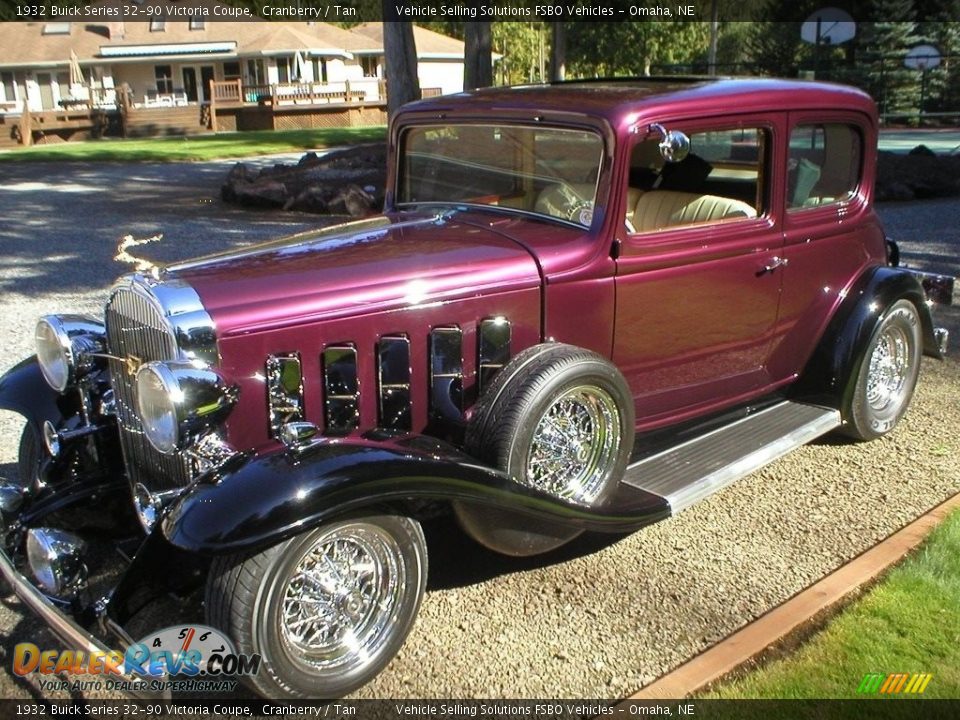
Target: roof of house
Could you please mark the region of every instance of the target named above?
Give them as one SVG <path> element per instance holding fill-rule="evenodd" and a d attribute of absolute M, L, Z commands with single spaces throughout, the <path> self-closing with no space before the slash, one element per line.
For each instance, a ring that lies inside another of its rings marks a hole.
<path fill-rule="evenodd" d="M 418 59 L 456 58 L 461 60 L 464 56 L 464 42 L 414 24 L 414 38 Z M 359 48 L 355 51 L 360 54 L 380 54 L 384 53 L 383 28 L 383 22 L 367 22 L 351 28 L 352 32 L 363 36 L 373 41 L 364 48 Z"/>
<path fill-rule="evenodd" d="M 221 58 L 282 55 L 303 52 L 308 55 L 350 57 L 354 54 L 383 54 L 382 23 L 367 23 L 350 30 L 321 22 L 207 22 L 191 30 L 190 16 L 175 14 L 165 16 L 163 28 L 152 28 L 147 15 L 141 20 L 121 20 L 120 7 L 167 7 L 178 12 L 188 8 L 179 0 L 152 0 L 146 5 L 134 5 L 131 0 L 99 0 L 88 7 L 87 22 L 58 22 L 0 23 L 0 67 L 67 67 L 72 49 L 84 66 L 110 62 L 131 62 L 161 57 L 214 56 Z M 463 58 L 464 42 L 415 26 L 416 45 L 420 59 Z M 190 0 L 189 8 L 204 7 L 209 10 L 204 18 L 213 18 L 213 7 L 229 8 L 215 0 Z"/>

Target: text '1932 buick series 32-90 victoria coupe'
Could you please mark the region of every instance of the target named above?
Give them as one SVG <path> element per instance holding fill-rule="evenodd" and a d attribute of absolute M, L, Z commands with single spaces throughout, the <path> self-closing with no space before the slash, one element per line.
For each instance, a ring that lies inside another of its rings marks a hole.
<path fill-rule="evenodd" d="M 0 406 L 24 415 L 19 481 L 0 488 L 5 529 L 0 564 L 8 582 L 69 646 L 94 652 L 132 643 L 124 627 L 157 595 L 202 592 L 206 624 L 258 665 L 244 680 L 266 697 L 334 697 L 352 692 L 380 672 L 403 645 L 418 612 L 428 579 L 424 519 L 449 511 L 468 535 L 493 550 L 518 556 L 550 551 L 585 531 L 627 532 L 668 517 L 817 436 L 836 431 L 867 441 L 891 432 L 909 406 L 923 355 L 941 356 L 946 334 L 934 328 L 921 277 L 897 266 L 897 246 L 885 238 L 872 204 L 878 117 L 871 98 L 849 87 L 788 81 L 671 78 L 487 89 L 408 104 L 391 122 L 385 212 L 376 217 L 124 277 L 112 288 L 102 319 L 71 315 L 43 316 L 36 327 L 36 353 L 0 379 Z M 131 551 L 106 592 L 94 593 L 87 530 L 103 533 L 104 518 Z M 149 670 L 127 660 L 116 671 L 133 680 Z"/>

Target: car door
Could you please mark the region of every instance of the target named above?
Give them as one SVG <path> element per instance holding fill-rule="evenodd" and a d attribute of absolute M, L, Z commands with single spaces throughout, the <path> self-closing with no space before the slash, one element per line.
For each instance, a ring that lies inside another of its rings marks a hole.
<path fill-rule="evenodd" d="M 681 163 L 665 163 L 657 148 L 660 138 L 656 133 L 638 136 L 631 150 L 629 177 L 622 188 L 626 202 L 625 230 L 617 258 L 615 335 L 613 357 L 632 387 L 640 426 L 675 419 L 732 403 L 759 392 L 771 383 L 766 364 L 776 323 L 782 271 L 780 255 L 782 237 L 772 199 L 780 191 L 778 175 L 772 171 L 778 115 L 731 118 L 721 122 L 676 122 L 669 129 L 684 131 L 691 139 L 690 153 Z"/>
<path fill-rule="evenodd" d="M 771 355 L 770 370 L 775 377 L 788 378 L 801 372 L 835 309 L 845 296 L 850 285 L 868 265 L 875 264 L 884 256 L 883 232 L 868 200 L 872 190 L 863 179 L 872 176 L 873 159 L 864 149 L 873 146 L 873 130 L 867 119 L 857 113 L 829 110 L 790 113 L 785 196 L 783 256 L 790 262 L 785 269 L 779 321 L 781 329 Z"/>

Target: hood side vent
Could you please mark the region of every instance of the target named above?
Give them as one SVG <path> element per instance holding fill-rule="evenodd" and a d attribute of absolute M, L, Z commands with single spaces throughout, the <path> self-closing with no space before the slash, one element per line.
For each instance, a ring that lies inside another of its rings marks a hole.
<path fill-rule="evenodd" d="M 462 332 L 459 327 L 437 327 L 432 330 L 429 337 L 430 375 L 430 413 L 432 417 L 442 420 L 455 421 L 462 419 L 463 411 L 463 379 Z"/>
<path fill-rule="evenodd" d="M 489 386 L 495 374 L 507 364 L 511 356 L 511 326 L 508 320 L 502 316 L 482 320 L 479 326 L 478 351 L 477 367 L 478 369 L 477 384 L 477 397 Z"/>
<path fill-rule="evenodd" d="M 412 430 L 411 399 L 410 340 L 404 336 L 382 336 L 377 345 L 378 362 L 379 406 L 379 427 L 392 430 L 408 431 Z"/>
<path fill-rule="evenodd" d="M 357 349 L 350 345 L 333 345 L 325 348 L 322 352 L 322 359 L 324 391 L 324 413 L 325 433 L 330 434 L 346 434 L 359 427 L 360 422 L 359 403 L 360 391 L 357 368 Z"/>
<path fill-rule="evenodd" d="M 303 377 L 300 356 L 296 353 L 285 354 L 268 356 L 266 363 L 266 378 L 269 412 L 270 431 L 273 438 L 279 438 L 280 428 L 287 423 L 305 420 Z"/>

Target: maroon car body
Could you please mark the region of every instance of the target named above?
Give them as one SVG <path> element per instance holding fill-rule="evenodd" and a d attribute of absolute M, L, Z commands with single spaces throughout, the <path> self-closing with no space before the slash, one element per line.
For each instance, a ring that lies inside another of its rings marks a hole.
<path fill-rule="evenodd" d="M 417 102 L 404 108 L 391 123 L 386 208 L 380 216 L 120 279 L 107 305 L 105 322 L 68 316 L 44 318 L 38 326 L 38 353 L 0 379 L 0 406 L 23 413 L 27 422 L 21 449 L 22 482 L 0 488 L 9 522 L 2 569 L 20 593 L 69 643 L 88 642 L 85 629 L 49 604 L 78 603 L 87 583 L 73 538 L 50 526 L 68 508 L 81 522 L 90 503 L 117 497 L 143 542 L 106 605 L 75 607 L 77 617 L 116 629 L 141 608 L 144 586 L 189 591 L 187 567 L 206 579 L 207 619 L 266 668 L 247 682 L 264 695 L 335 696 L 356 688 L 385 667 L 405 639 L 425 588 L 427 549 L 418 522 L 452 510 L 467 533 L 490 548 L 512 554 L 546 552 L 586 529 L 622 532 L 662 519 L 818 435 L 838 429 L 865 441 L 891 431 L 910 403 L 922 352 L 938 356 L 946 340 L 935 332 L 920 280 L 890 263 L 896 247 L 886 239 L 872 206 L 878 117 L 871 98 L 851 88 L 789 81 L 648 79 L 492 89 Z M 47 563 L 27 557 L 30 545 L 52 549 Z"/>

